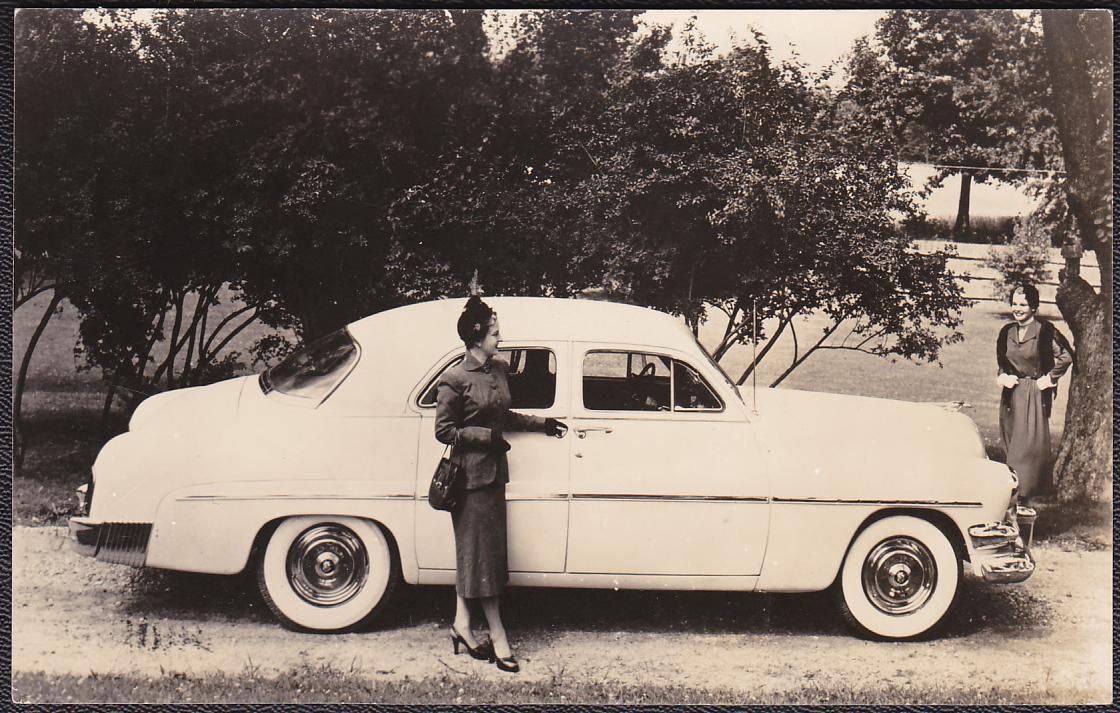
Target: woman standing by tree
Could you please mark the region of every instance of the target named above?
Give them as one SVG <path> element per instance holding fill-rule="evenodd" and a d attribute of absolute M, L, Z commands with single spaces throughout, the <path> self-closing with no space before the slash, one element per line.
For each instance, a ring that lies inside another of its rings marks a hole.
<path fill-rule="evenodd" d="M 997 382 L 1002 388 L 1000 416 L 1001 435 L 1005 446 L 1007 464 L 1014 469 L 1019 479 L 1019 493 L 1022 498 L 1028 498 L 1049 484 L 1051 451 L 1048 420 L 1058 380 L 1071 366 L 1073 359 L 1072 350 L 1067 340 L 1050 322 L 1037 319 L 1039 292 L 1033 285 L 1023 284 L 1014 288 L 1009 299 L 1013 320 L 1000 331 L 996 347 L 999 372 Z"/>

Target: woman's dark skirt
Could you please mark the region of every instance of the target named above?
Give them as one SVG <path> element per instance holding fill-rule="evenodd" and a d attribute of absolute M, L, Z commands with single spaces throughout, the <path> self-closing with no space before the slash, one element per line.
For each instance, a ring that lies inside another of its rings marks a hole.
<path fill-rule="evenodd" d="M 499 482 L 476 490 L 467 491 L 461 505 L 451 514 L 455 536 L 457 569 L 456 590 L 458 595 L 465 598 L 485 598 L 499 595 L 506 585 L 508 578 L 505 484 Z"/>

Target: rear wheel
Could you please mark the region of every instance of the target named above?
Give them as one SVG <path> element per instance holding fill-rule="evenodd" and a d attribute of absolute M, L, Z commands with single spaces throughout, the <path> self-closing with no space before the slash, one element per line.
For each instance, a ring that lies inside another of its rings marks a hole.
<path fill-rule="evenodd" d="M 288 627 L 304 631 L 336 632 L 360 628 L 371 621 L 383 610 L 400 578 L 399 563 L 387 537 L 377 524 L 360 518 L 323 516 L 300 516 L 284 520 L 272 533 L 259 563 L 257 581 L 264 600 L 272 612 Z"/>
<path fill-rule="evenodd" d="M 930 522 L 911 516 L 893 516 L 876 521 L 863 530 L 852 543 L 843 563 L 839 585 L 841 611 L 850 622 L 867 634 L 883 639 L 907 639 L 929 633 L 942 622 L 954 603 L 961 578 L 961 563 L 951 543 L 943 532 Z"/>

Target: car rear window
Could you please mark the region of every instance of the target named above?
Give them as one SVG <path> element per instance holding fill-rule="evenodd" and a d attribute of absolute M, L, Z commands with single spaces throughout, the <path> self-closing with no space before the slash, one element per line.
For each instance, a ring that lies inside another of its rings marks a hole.
<path fill-rule="evenodd" d="M 358 360 L 360 351 L 358 345 L 346 329 L 340 329 L 296 350 L 278 364 L 262 373 L 260 380 L 261 389 L 265 394 L 276 393 L 299 398 L 316 405 L 325 400 L 350 372 Z"/>

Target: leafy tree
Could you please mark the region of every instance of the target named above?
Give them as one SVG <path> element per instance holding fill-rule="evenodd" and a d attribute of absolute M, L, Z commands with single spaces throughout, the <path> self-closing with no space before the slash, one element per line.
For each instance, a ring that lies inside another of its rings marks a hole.
<path fill-rule="evenodd" d="M 477 269 L 484 290 L 505 294 L 568 295 L 601 284 L 602 264 L 581 228 L 586 207 L 580 192 L 596 169 L 595 145 L 598 123 L 611 102 L 612 79 L 637 33 L 634 12 L 557 11 L 524 13 L 496 37 L 507 52 L 494 58 L 493 68 L 479 93 L 486 98 L 486 117 L 477 123 L 467 142 L 445 157 L 442 168 L 424 184 L 403 195 L 394 208 L 397 233 L 427 236 L 426 243 L 440 245 L 444 274 L 462 286 Z"/>
<path fill-rule="evenodd" d="M 137 23 L 131 13 L 113 12 L 21 11 L 18 18 L 17 89 L 20 130 L 17 140 L 17 176 L 20 184 L 16 239 L 23 298 L 52 288 L 52 308 L 65 298 L 81 312 L 81 351 L 89 368 L 100 368 L 110 385 L 106 414 L 119 387 L 135 394 L 207 381 L 229 372 L 233 364 L 223 352 L 239 325 L 211 315 L 233 275 L 222 245 L 217 211 L 225 186 L 214 180 L 230 162 L 218 141 L 208 141 L 216 126 L 195 116 L 207 108 L 209 88 L 183 33 L 167 31 L 170 15 L 158 16 L 152 24 Z M 20 403 L 34 344 L 52 312 L 48 309 L 23 360 L 16 402 Z"/>
<path fill-rule="evenodd" d="M 935 360 L 940 344 L 960 337 L 939 327 L 956 328 L 962 299 L 960 289 L 945 270 L 945 255 L 918 256 L 893 226 L 894 215 L 911 210 L 903 195 L 904 182 L 891 141 L 874 128 L 852 121 L 835 101 L 792 66 L 774 66 L 764 40 L 755 43 L 718 58 L 697 42 L 686 61 L 653 68 L 636 67 L 619 81 L 609 129 L 598 144 L 600 171 L 578 195 L 599 234 L 609 280 L 622 288 L 633 301 L 684 315 L 695 327 L 710 307 L 723 310 L 728 318 L 726 330 L 713 355 L 718 359 L 749 337 L 752 311 L 778 324 L 756 359 L 761 361 L 788 328 L 799 346 L 789 367 L 773 383 L 779 383 L 818 349 L 852 349 L 880 355 Z M 802 347 L 795 329 L 798 318 L 819 310 L 833 320 L 823 334 Z M 757 365 L 756 361 L 738 378 L 741 384 Z M 846 326 L 847 338 L 835 339 Z"/>
<path fill-rule="evenodd" d="M 864 61 L 856 67 L 857 81 L 865 87 L 877 86 L 873 103 L 890 110 L 893 126 L 906 159 L 961 166 L 1060 169 L 1053 122 L 1046 103 L 1048 88 L 1045 76 L 1037 70 L 1043 62 L 1042 33 L 1037 14 L 1008 10 L 896 10 L 877 23 L 876 36 L 883 55 L 876 60 L 867 56 L 868 48 L 863 46 Z M 961 192 L 953 234 L 968 230 L 971 184 L 995 178 L 1021 184 L 1031 174 L 1011 172 L 946 168 L 938 171 L 931 180 L 937 186 L 950 174 L 961 173 Z"/>
<path fill-rule="evenodd" d="M 404 231 L 390 221 L 392 204 L 439 169 L 446 157 L 465 151 L 483 109 L 474 95 L 488 74 L 480 13 L 305 11 L 295 12 L 241 11 L 223 21 L 232 56 L 217 113 L 239 127 L 234 141 L 241 151 L 229 217 L 240 285 L 249 301 L 279 305 L 267 322 L 312 338 L 361 316 L 446 292 L 441 242 L 423 233 Z"/>
<path fill-rule="evenodd" d="M 15 67 L 16 121 L 20 129 L 16 140 L 15 169 L 19 181 L 15 214 L 14 309 L 27 308 L 38 295 L 52 295 L 31 336 L 20 364 L 13 397 L 13 421 L 15 433 L 14 468 L 19 471 L 27 445 L 21 408 L 29 370 L 39 339 L 65 299 L 99 270 L 99 256 L 114 249 L 112 244 L 96 240 L 96 224 L 105 217 L 98 201 L 109 181 L 88 159 L 110 140 L 111 110 L 104 101 L 107 80 L 115 70 L 114 58 L 127 50 L 128 43 L 119 33 L 99 31 L 76 10 L 53 11 L 22 9 L 15 27 Z"/>

